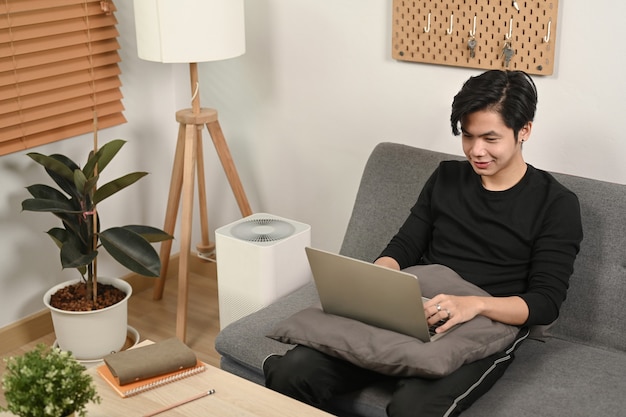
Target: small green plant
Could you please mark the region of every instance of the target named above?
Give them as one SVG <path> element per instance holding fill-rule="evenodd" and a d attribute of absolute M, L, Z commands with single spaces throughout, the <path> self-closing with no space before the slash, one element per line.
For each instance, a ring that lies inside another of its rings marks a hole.
<path fill-rule="evenodd" d="M 85 372 L 85 367 L 76 360 L 71 354 L 56 347 L 48 347 L 44 344 L 40 344 L 22 356 L 4 358 L 7 365 L 6 371 L 2 378 L 2 385 L 7 403 L 7 408 L 0 407 L 0 411 L 8 411 L 18 416 L 25 417 L 63 417 L 74 413 L 81 417 L 86 415 L 86 406 L 89 402 L 100 403 L 92 377 Z"/>

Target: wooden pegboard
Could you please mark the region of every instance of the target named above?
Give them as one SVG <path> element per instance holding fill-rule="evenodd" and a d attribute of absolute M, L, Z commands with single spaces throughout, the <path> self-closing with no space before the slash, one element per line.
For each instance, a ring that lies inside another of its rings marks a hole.
<path fill-rule="evenodd" d="M 530 74 L 549 75 L 553 73 L 557 28 L 558 0 L 518 0 L 514 2 L 510 0 L 393 0 L 392 57 L 398 60 L 484 69 L 500 69 L 523 70 Z M 516 52 L 506 67 L 503 52 L 506 40 L 510 32 L 510 47 Z M 475 33 L 476 46 L 475 56 L 471 59 L 468 44 L 470 32 L 474 30 L 474 18 L 476 22 Z M 519 7 L 519 11 L 515 8 L 514 3 Z"/>

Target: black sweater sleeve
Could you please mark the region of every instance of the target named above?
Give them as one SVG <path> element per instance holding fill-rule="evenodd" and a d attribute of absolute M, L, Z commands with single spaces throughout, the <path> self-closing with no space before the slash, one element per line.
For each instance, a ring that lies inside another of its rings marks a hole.
<path fill-rule="evenodd" d="M 527 303 L 529 310 L 529 316 L 525 325 L 549 324 L 558 318 L 560 307 L 565 299 L 569 284 L 569 279 L 573 272 L 573 265 L 578 252 L 583 235 L 580 214 L 580 209 L 577 197 L 572 192 L 565 192 L 558 195 L 546 208 L 546 215 L 542 220 L 538 233 L 532 246 L 531 259 L 528 274 L 528 290 L 518 295 Z"/>

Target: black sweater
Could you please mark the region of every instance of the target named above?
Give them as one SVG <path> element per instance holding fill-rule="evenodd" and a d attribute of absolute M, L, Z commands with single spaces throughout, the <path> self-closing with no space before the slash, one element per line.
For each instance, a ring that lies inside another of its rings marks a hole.
<path fill-rule="evenodd" d="M 578 199 L 576 195 L 557 182 L 552 175 L 528 165 L 527 173 L 520 182 L 508 190 L 496 192 L 486 190 L 481 184 L 481 180 L 467 161 L 447 161 L 441 163 L 426 183 L 407 220 L 380 256 L 391 256 L 404 268 L 418 264 L 438 263 L 450 267 L 466 280 L 482 288 L 494 296 L 518 295 L 528 304 L 529 315 L 526 325 L 547 324 L 557 319 L 561 304 L 565 299 L 574 262 L 583 236 Z"/>

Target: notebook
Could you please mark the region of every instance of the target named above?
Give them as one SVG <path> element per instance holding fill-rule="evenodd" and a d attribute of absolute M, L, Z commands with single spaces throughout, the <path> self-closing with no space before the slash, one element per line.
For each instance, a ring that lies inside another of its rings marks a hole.
<path fill-rule="evenodd" d="M 119 385 L 117 381 L 106 364 L 100 365 L 97 370 L 101 377 L 123 398 L 129 397 L 179 380 L 197 374 L 206 370 L 206 364 L 198 360 L 197 364 L 193 367 L 141 380 L 123 385 Z"/>
<path fill-rule="evenodd" d="M 171 338 L 159 342 L 145 341 L 130 349 L 108 355 L 103 358 L 104 364 L 98 367 L 97 371 L 120 396 L 127 397 L 194 375 L 207 369 L 205 364 L 196 358 L 195 353 L 181 341 L 176 338 Z"/>
<path fill-rule="evenodd" d="M 433 341 L 445 335 L 450 331 L 436 334 L 429 327 L 423 308 L 423 301 L 429 299 L 422 297 L 418 276 L 404 272 L 394 270 L 367 262 L 309 247 L 305 247 L 306 252 L 322 306 L 323 312 L 357 320 L 370 325 L 408 335 L 426 342 Z"/>

